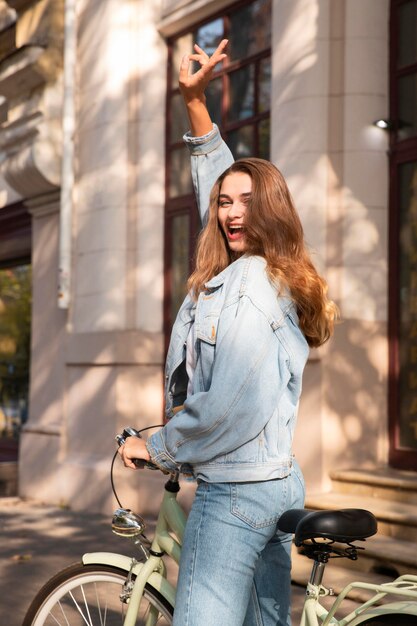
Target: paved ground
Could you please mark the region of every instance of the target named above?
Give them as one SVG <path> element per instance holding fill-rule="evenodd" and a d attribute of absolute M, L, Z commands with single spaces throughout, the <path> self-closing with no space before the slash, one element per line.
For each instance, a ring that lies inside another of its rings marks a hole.
<path fill-rule="evenodd" d="M 27 608 L 36 592 L 46 580 L 59 570 L 79 560 L 84 552 L 97 550 L 124 551 L 123 540 L 112 534 L 108 518 L 102 515 L 84 515 L 71 511 L 43 505 L 36 502 L 24 502 L 14 498 L 0 498 L 0 626 L 20 626 Z"/>
<path fill-rule="evenodd" d="M 38 589 L 57 571 L 79 560 L 84 552 L 102 550 L 134 554 L 129 540 L 116 537 L 111 531 L 109 518 L 99 514 L 86 515 L 72 511 L 44 505 L 34 501 L 23 501 L 16 498 L 0 498 L 0 626 L 21 626 L 24 614 Z M 304 594 L 302 589 L 295 587 L 293 594 L 294 613 L 293 624 L 297 626 Z"/>
<path fill-rule="evenodd" d="M 80 560 L 80 556 L 87 551 L 105 550 L 132 553 L 129 541 L 114 536 L 110 528 L 110 519 L 101 514 L 87 515 L 46 505 L 33 501 L 22 501 L 16 498 L 0 498 L 0 626 L 20 626 L 27 608 L 36 592 L 49 577 L 66 566 Z M 296 589 L 298 600 L 302 595 L 301 590 Z"/>

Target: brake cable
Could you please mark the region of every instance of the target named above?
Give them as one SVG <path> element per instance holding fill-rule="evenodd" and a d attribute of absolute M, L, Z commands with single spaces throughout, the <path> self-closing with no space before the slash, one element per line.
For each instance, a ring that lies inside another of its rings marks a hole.
<path fill-rule="evenodd" d="M 118 455 L 118 451 L 117 449 L 112 459 L 110 471 L 110 480 L 113 494 L 120 508 L 124 508 L 119 499 L 115 488 L 113 472 L 115 460 Z M 140 429 L 142 430 L 138 430 L 139 435 L 140 434 L 145 431 L 156 428 L 161 428 L 165 425 L 152 425 L 154 426 L 150 426 Z"/>

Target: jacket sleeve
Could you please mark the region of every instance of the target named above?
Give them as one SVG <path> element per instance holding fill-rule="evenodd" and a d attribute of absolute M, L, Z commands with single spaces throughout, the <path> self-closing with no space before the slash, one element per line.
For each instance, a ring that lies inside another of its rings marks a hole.
<path fill-rule="evenodd" d="M 226 333 L 217 344 L 210 387 L 208 391 L 195 393 L 186 400 L 183 410 L 176 414 L 160 431 L 149 438 L 147 447 L 153 460 L 158 464 L 169 469 L 176 469 L 183 463 L 201 463 L 232 451 L 259 435 L 279 406 L 279 401 L 291 378 L 289 354 L 281 339 L 279 331 L 274 333 L 269 322 L 262 312 L 254 306 L 248 297 L 243 297 L 237 314 Z"/>
<path fill-rule="evenodd" d="M 203 226 L 207 224 L 210 192 L 217 179 L 234 161 L 232 154 L 228 147 L 222 139 L 218 128 L 214 123 L 212 132 L 200 137 L 195 137 L 188 133 L 184 136 L 184 140 L 191 153 L 191 170 L 194 189 L 196 196 L 200 216 Z"/>

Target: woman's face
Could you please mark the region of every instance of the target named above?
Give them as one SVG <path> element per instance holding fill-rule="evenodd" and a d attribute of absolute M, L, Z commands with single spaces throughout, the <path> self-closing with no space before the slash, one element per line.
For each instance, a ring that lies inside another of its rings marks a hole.
<path fill-rule="evenodd" d="M 218 217 L 219 223 L 226 237 L 230 249 L 235 252 L 243 253 L 246 247 L 245 242 L 245 234 L 244 221 L 248 202 L 251 195 L 252 187 L 252 179 L 247 173 L 241 172 L 234 172 L 225 177 L 223 181 L 220 189 L 218 211 Z"/>

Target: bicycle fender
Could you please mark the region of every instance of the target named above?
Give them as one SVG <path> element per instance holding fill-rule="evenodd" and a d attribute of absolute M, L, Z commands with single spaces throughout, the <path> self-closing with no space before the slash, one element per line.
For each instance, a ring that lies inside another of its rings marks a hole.
<path fill-rule="evenodd" d="M 356 626 L 362 624 L 371 618 L 386 615 L 396 615 L 400 614 L 402 615 L 417 616 L 417 598 L 406 601 L 401 601 L 377 606 L 367 610 L 350 622 L 349 621 L 349 626 Z"/>
<path fill-rule="evenodd" d="M 97 552 L 95 553 L 85 553 L 82 558 L 82 563 L 86 565 L 94 564 L 95 565 L 110 565 L 125 571 L 127 573 L 131 570 L 132 558 L 118 553 Z M 157 572 L 152 572 L 146 581 L 153 587 L 173 606 L 175 606 L 175 588 L 162 575 Z M 138 576 L 144 564 L 139 562 L 133 567 L 133 573 Z"/>

